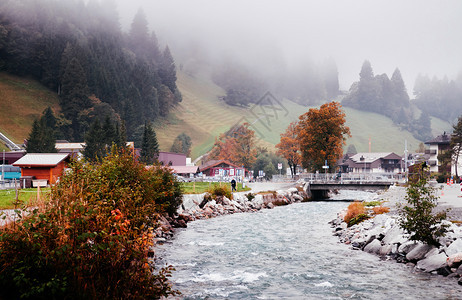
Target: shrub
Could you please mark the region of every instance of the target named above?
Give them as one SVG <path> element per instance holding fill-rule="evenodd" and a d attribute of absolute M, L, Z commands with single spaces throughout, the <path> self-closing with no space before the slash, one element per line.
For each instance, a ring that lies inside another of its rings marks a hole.
<path fill-rule="evenodd" d="M 379 215 L 380 214 L 387 213 L 391 210 L 387 207 L 381 206 L 377 206 L 372 208 L 374 216 L 375 215 Z"/>
<path fill-rule="evenodd" d="M 347 226 L 351 226 L 350 223 L 351 220 L 362 214 L 367 215 L 365 207 L 363 203 L 358 201 L 354 201 L 356 202 L 353 202 L 348 206 L 346 216 L 345 214 L 344 221 L 349 225 Z"/>
<path fill-rule="evenodd" d="M 370 216 L 366 213 L 361 213 L 357 215 L 350 219 L 348 223 L 348 227 L 350 227 L 370 218 Z"/>
<path fill-rule="evenodd" d="M 410 182 L 407 189 L 406 204 L 399 207 L 399 213 L 400 217 L 399 222 L 400 227 L 404 229 L 410 235 L 410 239 L 432 245 L 439 245 L 438 238 L 445 235 L 448 225 L 440 222 L 446 218 L 447 210 L 435 213 L 434 210 L 436 208 L 438 197 L 436 196 L 435 189 L 427 185 L 427 177 L 424 171 L 425 167 L 423 165 L 419 170 L 419 174 L 414 182 Z"/>
<path fill-rule="evenodd" d="M 212 198 L 216 199 L 217 196 L 226 197 L 229 199 L 233 199 L 232 193 L 230 187 L 227 185 L 213 185 L 206 191 L 212 195 Z"/>
<path fill-rule="evenodd" d="M 72 163 L 70 172 L 60 178 L 59 184 L 52 188 L 49 201 L 32 211 L 18 222 L 13 223 L 0 229 L 0 298 L 97 299 L 158 298 L 169 295 L 175 295 L 168 280 L 173 267 L 167 267 L 156 270 L 148 256 L 150 249 L 153 245 L 153 233 L 161 213 L 172 213 L 181 201 L 181 190 L 169 170 L 160 167 L 146 170 L 144 165 L 136 163 L 130 154 L 118 154 L 114 152 L 97 164 Z"/>
<path fill-rule="evenodd" d="M 256 195 L 253 193 L 252 193 L 245 194 L 246 197 L 248 201 L 252 201 L 255 197 Z"/>
<path fill-rule="evenodd" d="M 368 207 L 372 207 L 381 205 L 383 203 L 380 201 L 371 201 L 367 202 L 364 202 L 364 206 Z"/>

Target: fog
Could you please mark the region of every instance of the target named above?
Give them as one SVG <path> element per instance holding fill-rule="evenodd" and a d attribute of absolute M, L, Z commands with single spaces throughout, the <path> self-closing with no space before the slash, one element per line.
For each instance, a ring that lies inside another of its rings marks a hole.
<path fill-rule="evenodd" d="M 286 1 L 204 0 L 117 0 L 122 28 L 128 28 L 137 10 L 142 7 L 150 24 L 162 44 L 168 44 L 180 64 L 185 59 L 188 52 L 202 52 L 203 57 L 212 61 L 226 57 L 242 61 L 251 66 L 271 68 L 271 64 L 281 64 L 290 68 L 306 61 L 319 62 L 331 56 L 337 63 L 341 89 L 348 89 L 353 82 L 358 80 L 361 66 L 366 59 L 371 62 L 375 74 L 387 73 L 390 77 L 395 68 L 400 69 L 410 95 L 418 73 L 433 76 L 455 78 L 462 69 L 462 0 L 435 1 L 423 0 L 404 1 L 400 0 L 377 1 L 367 0 L 290 0 Z"/>

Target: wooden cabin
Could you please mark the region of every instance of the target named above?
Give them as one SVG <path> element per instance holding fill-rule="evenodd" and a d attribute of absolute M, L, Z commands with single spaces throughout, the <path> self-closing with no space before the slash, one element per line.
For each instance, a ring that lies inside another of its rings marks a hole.
<path fill-rule="evenodd" d="M 21 177 L 30 177 L 34 178 L 38 180 L 46 180 L 48 185 L 55 184 L 59 177 L 61 176 L 69 161 L 70 153 L 29 153 L 24 156 L 15 162 L 13 165 L 21 168 Z"/>

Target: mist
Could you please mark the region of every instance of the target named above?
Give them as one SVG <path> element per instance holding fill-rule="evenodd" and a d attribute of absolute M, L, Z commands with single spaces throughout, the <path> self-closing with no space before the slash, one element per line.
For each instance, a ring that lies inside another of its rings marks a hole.
<path fill-rule="evenodd" d="M 365 59 L 370 61 L 376 74 L 391 74 L 396 67 L 400 69 L 410 95 L 417 74 L 454 78 L 462 69 L 462 41 L 459 36 L 462 29 L 462 1 L 424 1 L 420 0 L 406 1 L 374 1 L 366 0 L 344 1 L 322 0 L 259 1 L 227 0 L 222 1 L 200 0 L 195 1 L 185 0 L 117 0 L 122 27 L 128 28 L 135 13 L 141 7 L 147 16 L 151 29 L 155 31 L 161 43 L 169 45 L 178 60 L 187 59 L 184 52 L 201 50 L 210 61 L 224 57 L 231 57 L 252 66 L 265 66 L 269 63 L 281 63 L 290 68 L 307 61 L 319 62 L 331 56 L 337 63 L 341 89 L 348 89 L 353 82 L 358 80 L 358 74 Z"/>

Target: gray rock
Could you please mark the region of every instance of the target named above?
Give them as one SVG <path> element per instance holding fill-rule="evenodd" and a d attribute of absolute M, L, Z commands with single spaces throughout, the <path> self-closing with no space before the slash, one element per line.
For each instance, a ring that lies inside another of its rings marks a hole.
<path fill-rule="evenodd" d="M 461 285 L 462 285 L 462 276 L 460 279 L 459 277 L 458 284 Z"/>
<path fill-rule="evenodd" d="M 446 252 L 448 256 L 450 256 L 457 253 L 462 252 L 462 238 L 459 238 L 452 242 L 451 245 L 447 248 Z"/>
<path fill-rule="evenodd" d="M 458 275 L 462 275 L 462 265 L 460 266 L 459 266 L 455 273 L 460 274 Z"/>
<path fill-rule="evenodd" d="M 440 253 L 440 254 L 431 255 L 424 259 L 417 262 L 416 267 L 417 269 L 422 270 L 426 272 L 431 272 L 442 268 L 447 267 L 447 262 L 446 264 L 447 257 L 444 253 Z"/>
<path fill-rule="evenodd" d="M 368 244 L 364 247 L 364 251 L 370 253 L 374 254 L 378 254 L 380 251 L 382 246 L 380 241 L 376 239 L 373 240 L 373 241 Z"/>
<path fill-rule="evenodd" d="M 408 240 L 403 236 L 403 232 L 401 228 L 400 227 L 395 225 L 387 232 L 382 240 L 382 243 L 387 244 L 403 243 Z"/>
<path fill-rule="evenodd" d="M 419 244 L 414 241 L 408 241 L 406 242 L 405 242 L 401 245 L 400 245 L 398 249 L 398 253 L 405 254 L 405 255 L 407 254 L 412 250 L 419 245 Z"/>
<path fill-rule="evenodd" d="M 380 256 L 384 256 L 389 255 L 392 251 L 392 249 L 393 245 L 387 244 L 388 245 L 383 245 L 380 250 L 379 253 Z"/>
<path fill-rule="evenodd" d="M 415 261 L 423 259 L 428 252 L 434 248 L 434 246 L 432 246 L 424 244 L 420 244 L 413 249 L 406 255 L 406 259 L 410 261 Z"/>

